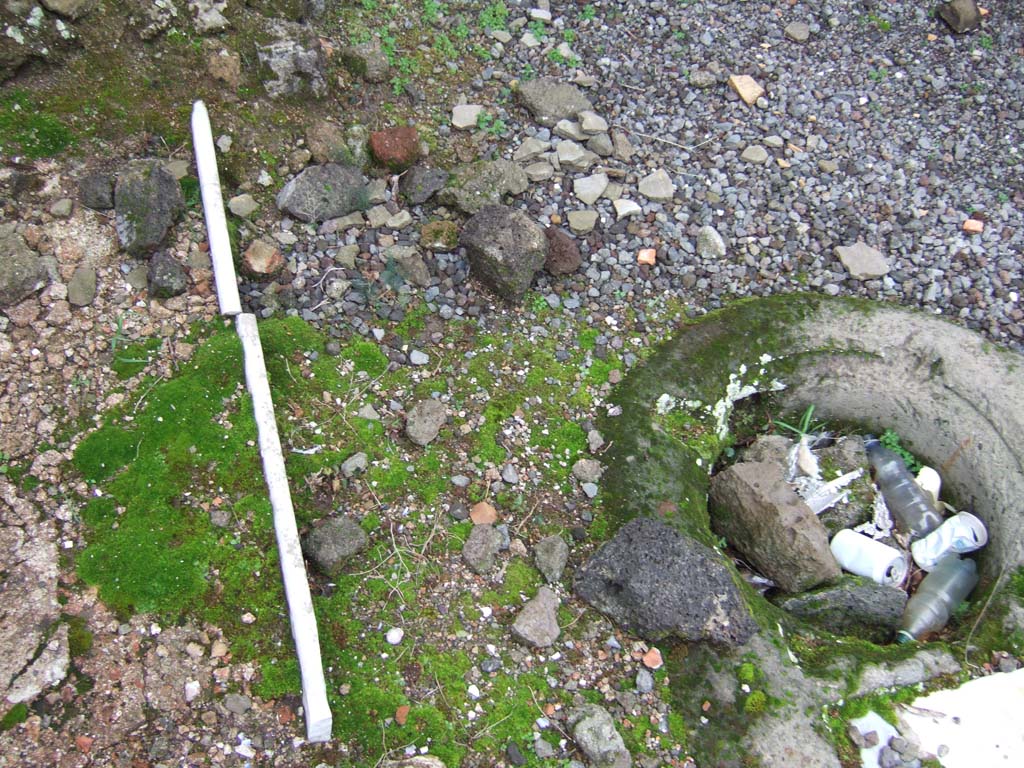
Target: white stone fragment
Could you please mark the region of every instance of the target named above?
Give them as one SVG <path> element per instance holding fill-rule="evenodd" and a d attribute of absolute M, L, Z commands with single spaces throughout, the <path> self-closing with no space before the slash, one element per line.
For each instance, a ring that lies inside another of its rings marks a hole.
<path fill-rule="evenodd" d="M 573 188 L 575 196 L 587 205 L 592 205 L 601 197 L 608 185 L 609 181 L 608 176 L 602 172 L 588 176 L 579 178 L 573 181 Z"/>
<path fill-rule="evenodd" d="M 591 135 L 604 133 L 608 131 L 608 124 L 606 120 L 596 113 L 590 110 L 586 110 L 581 112 L 577 115 L 582 129 L 585 133 Z"/>
<path fill-rule="evenodd" d="M 675 186 L 667 172 L 662 169 L 658 169 L 644 178 L 639 182 L 638 189 L 640 193 L 649 199 L 656 202 L 671 202 L 675 191 Z"/>
<path fill-rule="evenodd" d="M 483 105 L 468 104 L 455 106 L 452 111 L 452 126 L 459 130 L 465 130 L 475 128 L 480 114 L 484 111 Z"/>
<path fill-rule="evenodd" d="M 616 212 L 616 219 L 621 220 L 625 218 L 642 214 L 642 209 L 640 205 L 633 200 L 625 199 L 618 199 L 613 201 L 613 206 Z"/>

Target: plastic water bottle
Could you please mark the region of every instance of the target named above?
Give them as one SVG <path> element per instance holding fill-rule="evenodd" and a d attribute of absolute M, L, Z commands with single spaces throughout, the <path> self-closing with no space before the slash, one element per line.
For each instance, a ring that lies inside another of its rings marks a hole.
<path fill-rule="evenodd" d="M 901 628 L 897 634 L 897 643 L 907 643 L 917 640 L 944 627 L 955 609 L 973 590 L 979 580 L 974 560 L 961 559 L 954 554 L 942 559 L 920 584 L 917 591 L 907 604 L 901 622 Z"/>
<path fill-rule="evenodd" d="M 901 457 L 885 447 L 876 439 L 868 439 L 865 444 L 868 459 L 873 471 L 875 481 L 881 492 L 887 507 L 900 528 L 909 533 L 912 539 L 917 539 L 925 536 L 940 526 L 944 520 L 935 508 L 928 493 L 920 488 Z"/>

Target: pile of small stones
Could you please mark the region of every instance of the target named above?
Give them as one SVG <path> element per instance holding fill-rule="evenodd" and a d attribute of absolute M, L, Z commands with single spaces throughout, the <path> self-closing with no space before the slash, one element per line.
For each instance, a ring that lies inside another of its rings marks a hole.
<path fill-rule="evenodd" d="M 438 128 L 441 139 L 475 127 L 482 112 L 502 121 L 504 133 L 475 130 L 477 147 L 521 165 L 531 184 L 514 203 L 543 225 L 566 226 L 577 240 L 584 265 L 570 276 L 538 275 L 535 289 L 585 313 L 625 300 L 639 307 L 653 296 L 679 296 L 701 314 L 737 297 L 803 290 L 892 301 L 942 313 L 1018 349 L 1024 336 L 1024 311 L 1018 306 L 1024 277 L 1017 257 L 1024 236 L 1011 224 L 1022 201 L 1012 132 L 1022 119 L 1009 85 L 1023 75 L 1008 39 L 1022 24 L 1017 12 L 1002 13 L 984 49 L 972 35 L 956 36 L 919 3 L 891 3 L 873 23 L 860 2 L 836 2 L 820 8 L 797 4 L 774 24 L 737 3 L 676 4 L 656 1 L 637 9 L 596 1 L 585 18 L 577 8 L 513 10 L 500 54 L 456 104 L 452 125 Z M 470 280 L 463 250 L 427 250 L 417 227 L 430 219 L 459 220 L 450 208 L 408 204 L 384 178 L 372 186 L 370 203 L 388 215 L 311 226 L 285 218 L 278 233 L 287 250 L 287 269 L 275 284 L 253 284 L 245 294 L 257 310 L 295 312 L 341 336 L 343 325 L 368 336 L 384 322 L 401 319 L 412 295 L 419 293 L 442 319 L 477 315 L 491 302 Z M 530 85 L 523 72 L 545 73 L 578 88 L 588 106 L 551 123 L 519 105 Z M 393 246 L 419 247 L 430 273 L 429 286 L 415 286 L 394 277 L 386 252 Z M 551 52 L 566 29 L 577 33 L 570 50 L 575 68 L 552 64 Z M 990 90 L 975 88 L 978 65 L 1001 85 Z M 519 90 L 515 105 L 488 99 L 508 86 Z M 550 33 L 540 42 L 526 24 L 539 19 Z M 965 108 L 973 114 L 969 125 L 959 119 Z"/>

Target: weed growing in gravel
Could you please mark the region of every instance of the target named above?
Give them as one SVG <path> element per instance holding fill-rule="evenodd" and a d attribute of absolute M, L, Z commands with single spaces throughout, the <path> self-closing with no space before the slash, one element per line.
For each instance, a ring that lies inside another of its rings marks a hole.
<path fill-rule="evenodd" d="M 806 436 L 818 433 L 825 428 L 825 424 L 821 422 L 815 424 L 813 421 L 813 414 L 816 407 L 812 404 L 807 407 L 796 426 L 779 419 L 774 419 L 773 424 L 777 427 L 793 434 L 799 440 Z"/>
<path fill-rule="evenodd" d="M 583 21 L 591 20 L 595 18 L 597 14 L 596 7 L 592 4 L 586 4 L 581 10 L 580 16 Z"/>
<path fill-rule="evenodd" d="M 566 66 L 570 68 L 574 68 L 579 66 L 579 59 L 575 57 L 566 57 L 559 51 L 556 49 L 549 52 L 547 58 L 553 63 Z"/>
<path fill-rule="evenodd" d="M 446 61 L 452 61 L 456 59 L 459 54 L 451 40 L 447 35 L 442 33 L 436 36 L 433 44 L 433 48 L 436 53 Z"/>
<path fill-rule="evenodd" d="M 503 134 L 507 129 L 506 123 L 501 119 L 493 116 L 486 112 L 481 112 L 478 116 L 477 123 L 477 127 L 490 135 L 497 137 Z"/>
<path fill-rule="evenodd" d="M 509 12 L 507 7 L 502 0 L 498 0 L 485 7 L 480 13 L 478 19 L 481 26 L 484 31 L 495 30 L 502 30 L 506 29 Z"/>
<path fill-rule="evenodd" d="M 890 31 L 892 27 L 892 22 L 874 13 L 870 13 L 865 18 L 866 22 L 872 24 L 881 32 L 886 33 Z"/>
<path fill-rule="evenodd" d="M 444 4 L 438 0 L 423 0 L 423 19 L 429 23 L 433 23 L 437 21 L 443 13 L 444 9 Z"/>
<path fill-rule="evenodd" d="M 547 37 L 547 28 L 544 22 L 538 19 L 535 19 L 529 22 L 528 27 L 529 30 L 538 41 L 543 42 Z"/>

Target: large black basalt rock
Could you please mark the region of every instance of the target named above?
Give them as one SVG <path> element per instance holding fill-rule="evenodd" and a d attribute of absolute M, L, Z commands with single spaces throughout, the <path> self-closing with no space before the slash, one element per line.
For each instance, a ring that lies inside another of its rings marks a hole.
<path fill-rule="evenodd" d="M 603 546 L 580 571 L 574 584 L 578 595 L 618 624 L 650 641 L 657 641 L 671 636 L 688 641 L 708 641 L 730 645 L 743 643 L 756 631 L 756 625 L 721 557 L 705 545 L 684 536 L 660 521 L 650 518 L 636 518 L 622 527 L 613 539 Z"/>

